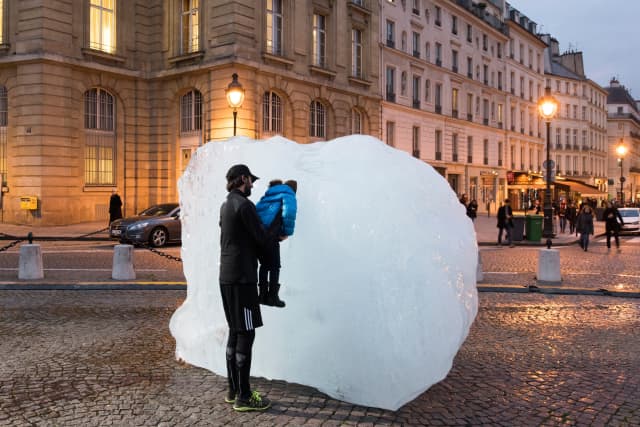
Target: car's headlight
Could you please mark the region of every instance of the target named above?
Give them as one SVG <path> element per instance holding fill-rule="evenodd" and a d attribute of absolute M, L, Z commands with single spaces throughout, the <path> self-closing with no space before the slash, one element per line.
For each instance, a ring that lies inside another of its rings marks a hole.
<path fill-rule="evenodd" d="M 136 223 L 128 227 L 128 229 L 132 231 L 142 229 L 146 227 L 149 223 L 150 222 L 138 222 L 140 223 Z"/>

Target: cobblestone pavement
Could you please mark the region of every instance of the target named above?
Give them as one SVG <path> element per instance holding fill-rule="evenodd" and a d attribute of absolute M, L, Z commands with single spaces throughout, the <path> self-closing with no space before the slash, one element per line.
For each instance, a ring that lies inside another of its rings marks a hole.
<path fill-rule="evenodd" d="M 0 426 L 47 425 L 149 425 L 160 426 L 207 425 L 367 426 L 378 425 L 482 425 L 525 426 L 529 425 L 640 426 L 640 300 L 600 297 L 481 293 L 479 314 L 446 379 L 395 412 L 358 406 L 337 401 L 309 387 L 277 381 L 255 379 L 252 384 L 277 402 L 269 412 L 237 414 L 223 400 L 227 380 L 203 369 L 177 363 L 174 359 L 174 342 L 168 330 L 168 319 L 184 298 L 184 291 L 1 291 L 0 302 Z"/>

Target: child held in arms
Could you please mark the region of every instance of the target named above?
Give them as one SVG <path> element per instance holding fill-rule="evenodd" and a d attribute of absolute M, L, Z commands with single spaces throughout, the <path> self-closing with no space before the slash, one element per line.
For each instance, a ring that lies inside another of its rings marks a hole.
<path fill-rule="evenodd" d="M 278 294 L 280 287 L 279 281 L 280 263 L 280 242 L 292 235 L 294 230 L 297 210 L 297 202 L 296 198 L 297 184 L 296 180 L 288 180 L 283 184 L 281 180 L 271 180 L 265 194 L 256 205 L 257 212 L 267 231 L 268 237 L 264 252 L 260 258 L 259 279 L 259 299 L 261 304 L 284 308 L 285 302 L 280 299 Z"/>

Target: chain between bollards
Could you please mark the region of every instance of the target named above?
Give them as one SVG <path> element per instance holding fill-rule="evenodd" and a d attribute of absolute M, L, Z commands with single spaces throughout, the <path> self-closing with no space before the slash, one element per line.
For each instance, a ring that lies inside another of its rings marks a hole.
<path fill-rule="evenodd" d="M 149 244 L 141 244 L 141 246 L 149 251 L 158 255 L 174 261 L 181 262 L 182 262 L 182 258 L 174 256 L 161 251 L 148 245 Z"/>

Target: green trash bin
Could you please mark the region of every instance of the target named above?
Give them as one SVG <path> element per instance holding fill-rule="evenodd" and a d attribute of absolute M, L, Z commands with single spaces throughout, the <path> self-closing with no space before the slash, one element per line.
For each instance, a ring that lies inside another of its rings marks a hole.
<path fill-rule="evenodd" d="M 526 237 L 528 241 L 540 241 L 542 237 L 543 221 L 544 216 L 540 215 L 527 215 L 525 224 L 526 226 Z"/>

